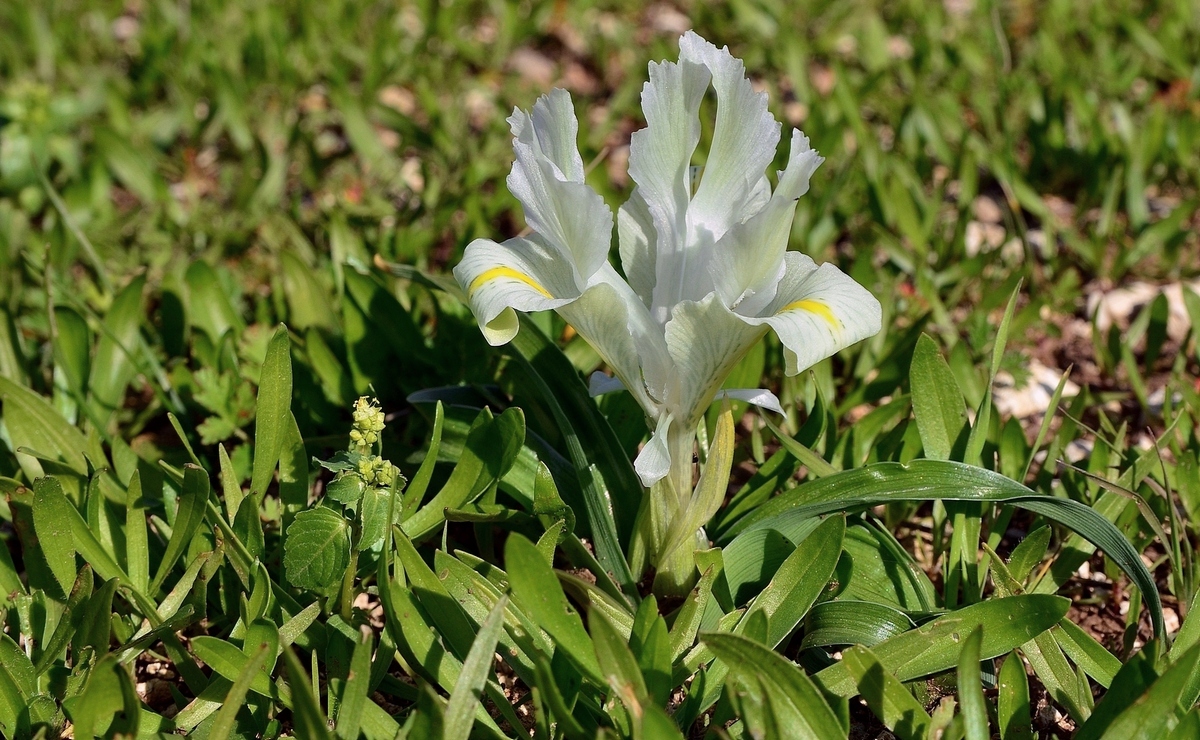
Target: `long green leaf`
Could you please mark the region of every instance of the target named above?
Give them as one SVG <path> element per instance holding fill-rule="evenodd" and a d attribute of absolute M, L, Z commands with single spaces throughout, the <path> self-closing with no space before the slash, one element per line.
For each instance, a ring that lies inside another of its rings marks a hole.
<path fill-rule="evenodd" d="M 901 740 L 925 740 L 930 726 L 930 717 L 908 688 L 886 670 L 869 648 L 856 646 L 845 651 L 842 660 L 857 686 L 857 690 L 874 714 Z"/>
<path fill-rule="evenodd" d="M 719 659 L 729 666 L 730 673 L 745 685 L 759 683 L 775 705 L 775 710 L 787 718 L 786 726 L 790 737 L 820 740 L 844 736 L 844 731 L 836 716 L 812 680 L 795 665 L 774 651 L 757 642 L 741 635 L 717 633 L 704 633 L 701 638 Z"/>
<path fill-rule="evenodd" d="M 773 647 L 778 646 L 800 622 L 816 600 L 825 589 L 840 557 L 846 528 L 844 516 L 834 515 L 827 519 L 797 546 L 775 573 L 767 587 L 752 601 L 739 626 L 747 624 L 752 616 L 760 612 L 768 618 L 767 644 Z"/>
<path fill-rule="evenodd" d="M 1077 736 L 1082 740 L 1099 737 L 1109 740 L 1157 740 L 1166 736 L 1179 721 L 1181 713 L 1179 704 L 1183 693 L 1196 672 L 1200 670 L 1200 648 L 1194 648 L 1169 668 L 1138 698 L 1113 719 L 1098 712 L 1093 717 L 1103 722 L 1096 726 L 1090 721 L 1081 728 Z"/>
<path fill-rule="evenodd" d="M 507 597 L 502 597 L 483 623 L 466 658 L 449 700 L 443 719 L 445 740 L 468 737 L 475 721 L 475 714 L 480 695 L 488 679 L 497 643 L 502 629 Z"/>
<path fill-rule="evenodd" d="M 643 491 L 632 465 L 608 423 L 597 409 L 578 373 L 567 358 L 554 346 L 528 317 L 522 314 L 520 331 L 509 345 L 527 365 L 530 383 L 549 410 L 564 437 L 569 457 L 576 470 L 582 491 L 583 506 L 599 562 L 611 574 L 627 596 L 636 594 L 633 575 L 629 570 L 625 555 L 625 546 L 630 540 Z M 590 464 L 585 450 L 590 451 L 596 466 Z"/>
<path fill-rule="evenodd" d="M 317 699 L 312 690 L 308 674 L 291 648 L 287 647 L 282 651 L 290 685 L 294 688 L 292 694 L 293 704 L 292 708 L 293 722 L 297 736 L 313 740 L 327 740 L 331 737 L 326 720 Z"/>
<path fill-rule="evenodd" d="M 1066 598 L 1043 595 L 1021 595 L 987 600 L 950 613 L 928 623 L 878 644 L 873 650 L 883 666 L 900 680 L 907 681 L 926 676 L 955 667 L 958 663 L 960 642 L 977 627 L 984 626 L 981 648 L 981 659 L 996 657 L 1026 643 L 1055 624 L 1065 615 L 1070 603 Z M 827 691 L 840 696 L 852 696 L 856 690 L 855 683 L 846 667 L 838 663 L 817 673 L 815 678 Z"/>
<path fill-rule="evenodd" d="M 955 462 L 932 460 L 915 460 L 909 464 L 877 463 L 805 483 L 773 499 L 735 524 L 724 536 L 730 539 L 740 533 L 766 528 L 783 531 L 815 516 L 896 501 L 950 500 L 1003 503 L 1032 511 L 1066 526 L 1104 551 L 1126 573 L 1141 592 L 1149 608 L 1156 635 L 1165 633 L 1161 602 L 1155 581 L 1133 546 L 1111 522 L 1091 508 L 1073 500 L 1037 494 L 1024 486 L 995 472 Z"/>
<path fill-rule="evenodd" d="M 601 610 L 591 610 L 589 614 L 589 625 L 599 665 L 613 694 L 622 701 L 633 717 L 639 717 L 648 703 L 648 691 L 640 668 L 626 641 Z"/>
<path fill-rule="evenodd" d="M 359 736 L 364 704 L 369 701 L 368 687 L 371 676 L 371 656 L 373 645 L 373 637 L 368 633 L 359 637 L 354 646 L 350 666 L 349 676 L 344 683 L 340 701 L 338 705 L 335 733 L 340 740 L 356 740 Z"/>
<path fill-rule="evenodd" d="M 949 459 L 956 441 L 967 421 L 963 396 L 953 374 L 934 341 L 927 334 L 922 334 L 917 342 L 910 370 L 913 409 L 926 457 L 941 460 Z"/>
<path fill-rule="evenodd" d="M 89 383 L 96 418 L 105 425 L 118 408 L 122 406 L 127 385 L 136 376 L 138 368 L 133 357 L 139 346 L 140 321 L 144 313 L 142 309 L 142 294 L 146 281 L 144 276 L 138 276 L 117 295 L 105 316 L 91 371 Z"/>
<path fill-rule="evenodd" d="M 66 422 L 50 403 L 36 393 L 3 376 L 0 376 L 0 398 L 3 402 L 3 418 L 18 461 L 27 477 L 32 480 L 45 474 L 41 465 L 33 456 L 18 451 L 24 448 L 36 450 L 40 453 L 53 456 L 71 470 L 80 475 L 87 475 L 87 464 L 84 452 L 87 447 L 86 439 L 80 431 Z"/>
<path fill-rule="evenodd" d="M 150 593 L 157 592 L 177 560 L 183 553 L 205 520 L 210 492 L 210 482 L 207 472 L 197 466 L 189 464 L 184 466 L 184 479 L 170 538 L 151 585 Z"/>
<path fill-rule="evenodd" d="M 265 359 L 261 368 L 256 409 L 254 456 L 250 492 L 257 502 L 265 491 L 279 462 L 286 425 L 291 403 L 292 388 L 291 345 L 287 327 L 280 324 L 269 343 Z"/>
<path fill-rule="evenodd" d="M 558 580 L 549 564 L 545 562 L 535 545 L 521 535 L 515 533 L 510 535 L 505 548 L 505 561 L 515 603 L 555 640 L 557 649 L 563 650 L 576 666 L 600 685 L 606 685 L 606 680 L 596 660 L 591 638 L 585 630 L 578 614 L 569 606 Z"/>
<path fill-rule="evenodd" d="M 231 685 L 209 731 L 208 737 L 214 740 L 227 740 L 233 732 L 238 712 L 244 705 L 244 701 L 252 683 L 259 675 L 267 660 L 268 645 L 264 643 L 259 646 Z"/>
<path fill-rule="evenodd" d="M 78 516 L 78 512 L 67 499 L 57 478 L 48 477 L 35 479 L 32 512 L 34 528 L 41 553 L 64 594 L 69 591 L 76 575 L 75 558 L 76 553 L 70 526 L 72 513 Z"/>
<path fill-rule="evenodd" d="M 978 626 L 972 631 L 963 644 L 960 654 L 957 675 L 958 696 L 962 709 L 966 740 L 990 740 L 989 726 L 980 668 L 980 651 L 983 634 L 983 626 Z"/>
<path fill-rule="evenodd" d="M 1000 671 L 997 702 L 997 716 L 1001 737 L 1005 740 L 1032 740 L 1029 686 L 1024 664 L 1019 654 L 1014 651 L 1006 657 Z"/>

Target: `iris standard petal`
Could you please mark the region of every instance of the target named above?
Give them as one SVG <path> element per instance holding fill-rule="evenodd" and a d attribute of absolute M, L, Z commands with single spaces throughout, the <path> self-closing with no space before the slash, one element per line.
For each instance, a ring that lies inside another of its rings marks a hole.
<path fill-rule="evenodd" d="M 656 251 L 656 230 L 652 216 L 639 188 L 635 187 L 628 200 L 619 208 L 617 218 L 619 251 L 622 267 L 630 285 L 647 307 L 651 306 L 655 283 Z"/>
<path fill-rule="evenodd" d="M 519 237 L 508 240 L 501 244 L 487 239 L 476 239 L 467 246 L 463 258 L 452 272 L 466 294 L 472 310 L 487 341 L 494 346 L 506 343 L 516 335 L 519 325 L 514 310 L 529 311 L 556 309 L 577 299 L 581 295 L 572 265 L 535 234 L 527 238 Z"/>
<path fill-rule="evenodd" d="M 578 127 L 569 94 L 564 90 L 556 89 L 538 99 L 531 114 L 518 110 L 508 119 L 514 138 L 515 161 L 507 180 L 508 188 L 522 204 L 529 227 L 574 264 L 580 280 L 585 281 L 608 259 L 614 215 L 603 199 L 584 182 L 583 164 L 575 143 Z"/>
<path fill-rule="evenodd" d="M 680 38 L 680 63 L 691 62 L 702 65 L 710 71 L 717 100 L 716 120 L 712 143 L 702 177 L 689 208 L 690 239 L 701 240 L 699 232 L 707 231 L 716 241 L 731 227 L 754 213 L 746 208 L 755 194 L 755 187 L 775 155 L 781 127 L 768 110 L 766 93 L 755 92 L 746 76 L 744 63 L 730 54 L 727 47 L 719 48 L 690 31 Z"/>
<path fill-rule="evenodd" d="M 687 230 L 688 204 L 691 196 L 690 177 L 690 159 L 700 138 L 699 106 L 710 80 L 709 71 L 691 62 L 649 64 L 649 79 L 642 90 L 642 106 L 647 122 L 646 128 L 631 134 L 629 175 L 636 182 L 654 227 L 653 256 L 633 254 L 642 245 L 630 242 L 621 258 L 627 274 L 642 269 L 641 265 L 652 264 L 655 277 L 651 303 L 653 316 L 661 324 L 669 319 L 669 307 L 677 302 L 680 288 L 686 282 L 688 253 Z"/>
<path fill-rule="evenodd" d="M 749 324 L 731 312 L 714 293 L 700 301 L 686 301 L 676 306 L 671 319 L 665 327 L 666 343 L 674 364 L 674 385 L 669 394 L 669 405 L 679 423 L 692 428 L 706 410 L 730 372 L 754 343 L 765 334 L 766 328 Z"/>
<path fill-rule="evenodd" d="M 824 159 L 810 147 L 808 138 L 797 130 L 793 130 L 788 166 L 779 173 L 778 184 L 768 203 L 753 216 L 729 230 L 718 244 L 710 268 L 715 288 L 727 306 L 736 307 L 745 300 L 746 306 L 741 313 L 755 314 L 774 298 L 778 282 L 783 276 L 783 264 L 795 212 L 795 202 L 808 191 L 811 176 Z"/>
<path fill-rule="evenodd" d="M 768 325 L 777 333 L 785 349 L 786 374 L 794 375 L 846 347 L 880 332 L 882 315 L 880 303 L 869 291 L 831 264 L 816 265 L 811 258 L 796 252 L 788 252 L 785 256 L 785 272 L 774 298 L 757 317 L 742 317 L 751 325 Z"/>

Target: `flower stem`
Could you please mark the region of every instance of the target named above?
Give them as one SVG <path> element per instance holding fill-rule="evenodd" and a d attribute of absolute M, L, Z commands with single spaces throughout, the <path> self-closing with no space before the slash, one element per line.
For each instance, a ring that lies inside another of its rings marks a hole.
<path fill-rule="evenodd" d="M 685 597 L 696 580 L 693 551 L 695 542 L 691 532 L 681 539 L 674 536 L 674 528 L 687 521 L 692 498 L 694 477 L 693 455 L 695 442 L 695 427 L 675 423 L 667 434 L 671 457 L 671 469 L 667 477 L 651 490 L 651 540 L 649 549 L 656 574 L 652 588 L 657 597 Z M 668 552 L 662 550 L 673 540 L 680 543 Z"/>
<path fill-rule="evenodd" d="M 353 547 L 350 562 L 342 581 L 340 604 L 340 616 L 349 624 L 351 619 L 353 603 L 356 595 L 354 588 L 359 555 L 357 547 Z"/>

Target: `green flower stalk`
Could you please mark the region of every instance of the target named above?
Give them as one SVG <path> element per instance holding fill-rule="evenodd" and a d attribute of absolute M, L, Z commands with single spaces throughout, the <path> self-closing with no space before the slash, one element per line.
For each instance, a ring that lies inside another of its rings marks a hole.
<path fill-rule="evenodd" d="M 578 126 L 568 92 L 558 89 L 539 99 L 530 114 L 516 109 L 510 119 L 516 158 L 507 185 L 523 206 L 531 234 L 499 243 L 483 238 L 470 243 L 454 272 L 488 341 L 495 346 L 512 340 L 519 327 L 514 311 L 555 310 L 596 349 L 616 377 L 592 376 L 593 394 L 625 388 L 644 409 L 652 436 L 635 459 L 635 469 L 652 498 L 642 522 L 646 555 L 659 574 L 655 588 L 660 594 L 684 592 L 693 578 L 692 537 L 678 537 L 670 528 L 694 520 L 693 457 L 697 424 L 714 399 L 725 395 L 781 413 L 778 399 L 766 389 L 720 390 L 730 371 L 768 331 L 774 331 L 784 345 L 787 374 L 794 375 L 847 346 L 879 332 L 882 308 L 872 294 L 831 264 L 817 265 L 807 256 L 787 249 L 797 199 L 807 192 L 811 175 L 823 161 L 800 130 L 791 132 L 789 158 L 773 189 L 764 171 L 774 158 L 782 127 L 767 110 L 766 94 L 754 92 L 741 61 L 690 31 L 681 37 L 679 62 L 651 63 L 641 99 L 648 127 L 631 135 L 629 173 L 637 186 L 616 216 L 622 275 L 608 262 L 614 218 L 609 206 L 584 181 L 584 165 L 575 143 Z M 700 139 L 699 107 L 710 86 L 716 91 L 717 111 L 708 163 L 697 181 L 690 161 Z"/>

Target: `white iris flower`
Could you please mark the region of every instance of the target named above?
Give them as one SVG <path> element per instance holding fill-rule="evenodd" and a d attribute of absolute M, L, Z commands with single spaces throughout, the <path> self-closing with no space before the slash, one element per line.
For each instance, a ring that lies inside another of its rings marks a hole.
<path fill-rule="evenodd" d="M 487 340 L 495 346 L 510 341 L 519 329 L 515 311 L 555 310 L 598 351 L 617 379 L 593 378 L 593 393 L 613 389 L 618 379 L 644 409 L 654 433 L 634 462 L 642 482 L 648 487 L 671 474 L 680 499 L 689 494 L 695 428 L 736 363 L 771 328 L 785 347 L 787 374 L 796 374 L 847 346 L 877 333 L 881 326 L 881 305 L 868 291 L 831 264 L 817 265 L 807 255 L 786 251 L 797 199 L 808 191 L 810 176 L 823 160 L 800 131 L 792 130 L 789 158 L 773 192 L 764 172 L 774 158 L 782 127 L 768 111 L 766 94 L 753 91 L 741 61 L 690 31 L 681 37 L 679 62 L 651 63 L 641 102 L 648 126 L 632 135 L 629 172 L 637 187 L 616 216 L 623 278 L 609 262 L 613 212 L 584 181 L 584 165 L 576 145 L 578 126 L 568 92 L 557 88 L 537 101 L 531 114 L 517 109 L 510 118 L 516 160 L 506 183 L 523 206 L 531 234 L 499 243 L 486 239 L 473 240 L 455 271 Z M 711 148 L 699 182 L 694 185 L 691 160 L 700 138 L 699 106 L 710 86 L 716 91 L 717 113 Z M 779 411 L 779 401 L 767 390 L 724 391 L 725 395 Z"/>

